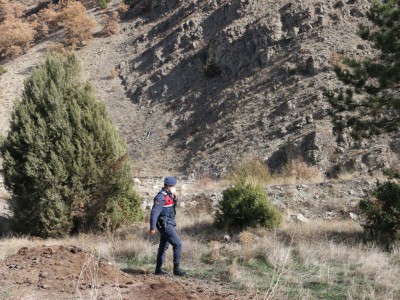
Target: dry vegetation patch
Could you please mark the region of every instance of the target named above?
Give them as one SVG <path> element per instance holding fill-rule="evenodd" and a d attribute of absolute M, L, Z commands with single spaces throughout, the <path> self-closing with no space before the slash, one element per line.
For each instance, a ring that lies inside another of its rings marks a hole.
<path fill-rule="evenodd" d="M 1 34 L 0 45 L 0 58 L 8 58 L 18 56 L 26 52 L 33 42 L 44 39 L 51 33 L 64 27 L 63 37 L 63 43 L 72 47 L 79 47 L 84 45 L 92 39 L 93 33 L 92 32 L 96 24 L 94 20 L 88 13 L 84 5 L 78 1 L 61 1 L 57 4 L 51 4 L 41 9 L 36 13 L 29 16 L 25 15 L 26 7 L 20 3 L 11 2 L 8 0 L 0 0 L 0 30 Z M 106 32 L 110 33 L 118 30 L 118 19 L 113 16 L 108 23 Z"/>
<path fill-rule="evenodd" d="M 386 252 L 377 246 L 364 243 L 360 240 L 362 229 L 355 221 L 312 221 L 306 224 L 286 223 L 279 229 L 272 231 L 260 228 L 255 228 L 236 233 L 218 230 L 213 227 L 213 217 L 208 214 L 192 217 L 180 212 L 178 216 L 178 230 L 183 241 L 183 249 L 182 266 L 189 272 L 189 277 L 197 279 L 198 285 L 207 282 L 210 289 L 216 289 L 221 284 L 230 289 L 236 298 L 246 299 L 397 299 L 400 295 L 399 267 L 400 255 L 399 245 L 395 246 L 392 252 Z M 102 257 L 132 274 L 151 274 L 154 269 L 154 261 L 158 244 L 158 237 L 147 235 L 147 223 L 137 224 L 103 236 L 81 235 L 62 240 L 37 240 L 16 238 L 0 240 L 1 257 L 5 258 L 16 253 L 21 247 L 39 245 L 78 245 L 96 258 Z M 168 251 L 166 269 L 172 269 L 172 251 Z M 228 233 L 231 238 L 229 242 L 224 238 Z"/>

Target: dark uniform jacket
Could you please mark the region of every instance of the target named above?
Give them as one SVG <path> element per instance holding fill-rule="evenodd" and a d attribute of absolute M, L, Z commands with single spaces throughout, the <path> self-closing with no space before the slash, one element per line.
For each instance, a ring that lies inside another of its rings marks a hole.
<path fill-rule="evenodd" d="M 160 229 L 164 227 L 164 228 L 168 225 L 176 226 L 175 217 L 175 208 L 177 200 L 173 196 L 171 192 L 163 188 L 156 196 L 154 199 L 154 203 L 151 211 L 150 218 L 150 230 L 154 230 L 156 228 Z"/>

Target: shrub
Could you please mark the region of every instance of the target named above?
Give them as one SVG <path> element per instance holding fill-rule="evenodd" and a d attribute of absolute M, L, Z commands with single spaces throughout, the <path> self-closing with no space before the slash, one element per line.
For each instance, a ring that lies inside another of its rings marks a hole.
<path fill-rule="evenodd" d="M 0 56 L 5 57 L 9 57 L 16 56 L 21 54 L 28 48 L 29 44 L 34 40 L 35 32 L 28 23 L 22 21 L 22 20 L 12 17 L 10 17 L 3 21 L 0 25 L 1 38 L 0 39 Z"/>
<path fill-rule="evenodd" d="M 222 72 L 222 70 L 217 64 L 214 57 L 213 56 L 209 56 L 206 61 L 205 65 L 204 66 L 204 71 L 206 76 L 211 78 L 220 75 Z"/>
<path fill-rule="evenodd" d="M 54 42 L 56 43 L 50 43 L 46 48 L 47 52 L 51 53 L 55 53 L 61 56 L 62 55 L 67 55 L 68 53 L 67 49 L 65 47 L 62 43 Z"/>
<path fill-rule="evenodd" d="M 16 105 L 12 114 L 10 130 L 2 148 L 5 186 L 12 192 L 11 206 L 18 229 L 24 232 L 45 237 L 55 237 L 71 233 L 75 230 L 88 229 L 113 229 L 141 218 L 140 199 L 133 189 L 134 182 L 131 172 L 131 164 L 126 153 L 126 146 L 111 123 L 104 104 L 95 100 L 90 83 L 81 83 L 79 72 L 79 65 L 75 56 L 70 54 L 63 58 L 54 54 L 48 54 L 44 63 L 38 67 L 26 81 L 21 99 Z"/>
<path fill-rule="evenodd" d="M 360 201 L 360 208 L 366 217 L 366 221 L 363 225 L 364 229 L 373 237 L 382 242 L 388 244 L 394 241 L 400 229 L 400 185 L 392 181 L 389 181 L 383 184 L 378 183 L 377 187 L 374 191 L 371 198 Z"/>
<path fill-rule="evenodd" d="M 99 7 L 102 9 L 106 9 L 108 5 L 108 2 L 105 0 L 99 0 Z"/>
<path fill-rule="evenodd" d="M 258 157 L 251 157 L 245 159 L 236 166 L 233 170 L 227 177 L 236 181 L 239 181 L 243 179 L 247 181 L 247 182 L 251 182 L 261 184 L 266 182 L 270 180 L 271 175 L 268 167 L 262 159 Z"/>
<path fill-rule="evenodd" d="M 118 11 L 120 15 L 122 15 L 128 12 L 130 8 L 131 7 L 127 4 L 123 2 L 120 2 L 117 8 L 117 12 Z"/>
<path fill-rule="evenodd" d="M 7 71 L 7 69 L 2 66 L 0 66 L 0 76 L 6 73 Z"/>
<path fill-rule="evenodd" d="M 59 28 L 60 26 L 59 22 L 60 22 L 61 15 L 60 11 L 59 6 L 54 5 L 50 5 L 50 6 L 39 11 L 37 15 L 38 15 L 38 19 L 46 24 L 49 30 L 49 31 L 53 31 Z"/>
<path fill-rule="evenodd" d="M 0 22 L 4 21 L 5 19 L 12 18 L 19 18 L 23 16 L 24 14 L 24 5 L 20 3 L 12 3 L 11 4 L 9 0 L 0 0 Z"/>
<path fill-rule="evenodd" d="M 92 39 L 93 36 L 92 31 L 95 26 L 95 22 L 92 17 L 89 16 L 86 9 L 80 2 L 74 1 L 69 1 L 62 9 L 60 18 L 63 22 L 65 31 L 66 42 L 70 45 L 75 46 L 80 46 Z"/>
<path fill-rule="evenodd" d="M 249 184 L 242 180 L 236 185 L 227 189 L 223 193 L 223 199 L 219 202 L 217 211 L 215 217 L 215 222 L 218 227 L 233 228 L 240 228 L 262 226 L 262 227 L 271 228 L 278 226 L 281 222 L 282 218 L 280 212 L 271 204 L 265 191 L 261 186 Z"/>
<path fill-rule="evenodd" d="M 102 31 L 105 36 L 110 36 L 119 32 L 120 28 L 119 23 L 120 20 L 118 12 L 112 12 L 114 13 L 110 16 L 105 16 L 104 21 L 104 26 Z"/>
<path fill-rule="evenodd" d="M 300 159 L 294 159 L 285 164 L 282 174 L 285 177 L 292 177 L 298 180 L 309 180 L 318 179 L 322 176 L 321 175 L 317 167 L 308 165 L 307 163 Z"/>

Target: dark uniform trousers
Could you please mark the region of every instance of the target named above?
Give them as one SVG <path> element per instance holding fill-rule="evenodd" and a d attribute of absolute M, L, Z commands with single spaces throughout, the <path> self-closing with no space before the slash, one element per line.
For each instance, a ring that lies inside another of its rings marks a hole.
<path fill-rule="evenodd" d="M 157 264 L 163 264 L 165 260 L 165 255 L 168 248 L 171 243 L 173 250 L 173 263 L 175 264 L 180 262 L 180 258 L 182 249 L 182 243 L 176 231 L 175 226 L 168 224 L 165 228 L 159 228 L 160 236 L 160 241 L 157 256 Z"/>

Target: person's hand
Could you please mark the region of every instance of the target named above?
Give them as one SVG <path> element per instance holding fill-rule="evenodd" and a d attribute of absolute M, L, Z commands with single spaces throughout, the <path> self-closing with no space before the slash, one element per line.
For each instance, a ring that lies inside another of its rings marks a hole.
<path fill-rule="evenodd" d="M 156 230 L 149 230 L 149 234 L 152 235 L 154 235 L 156 232 Z"/>

